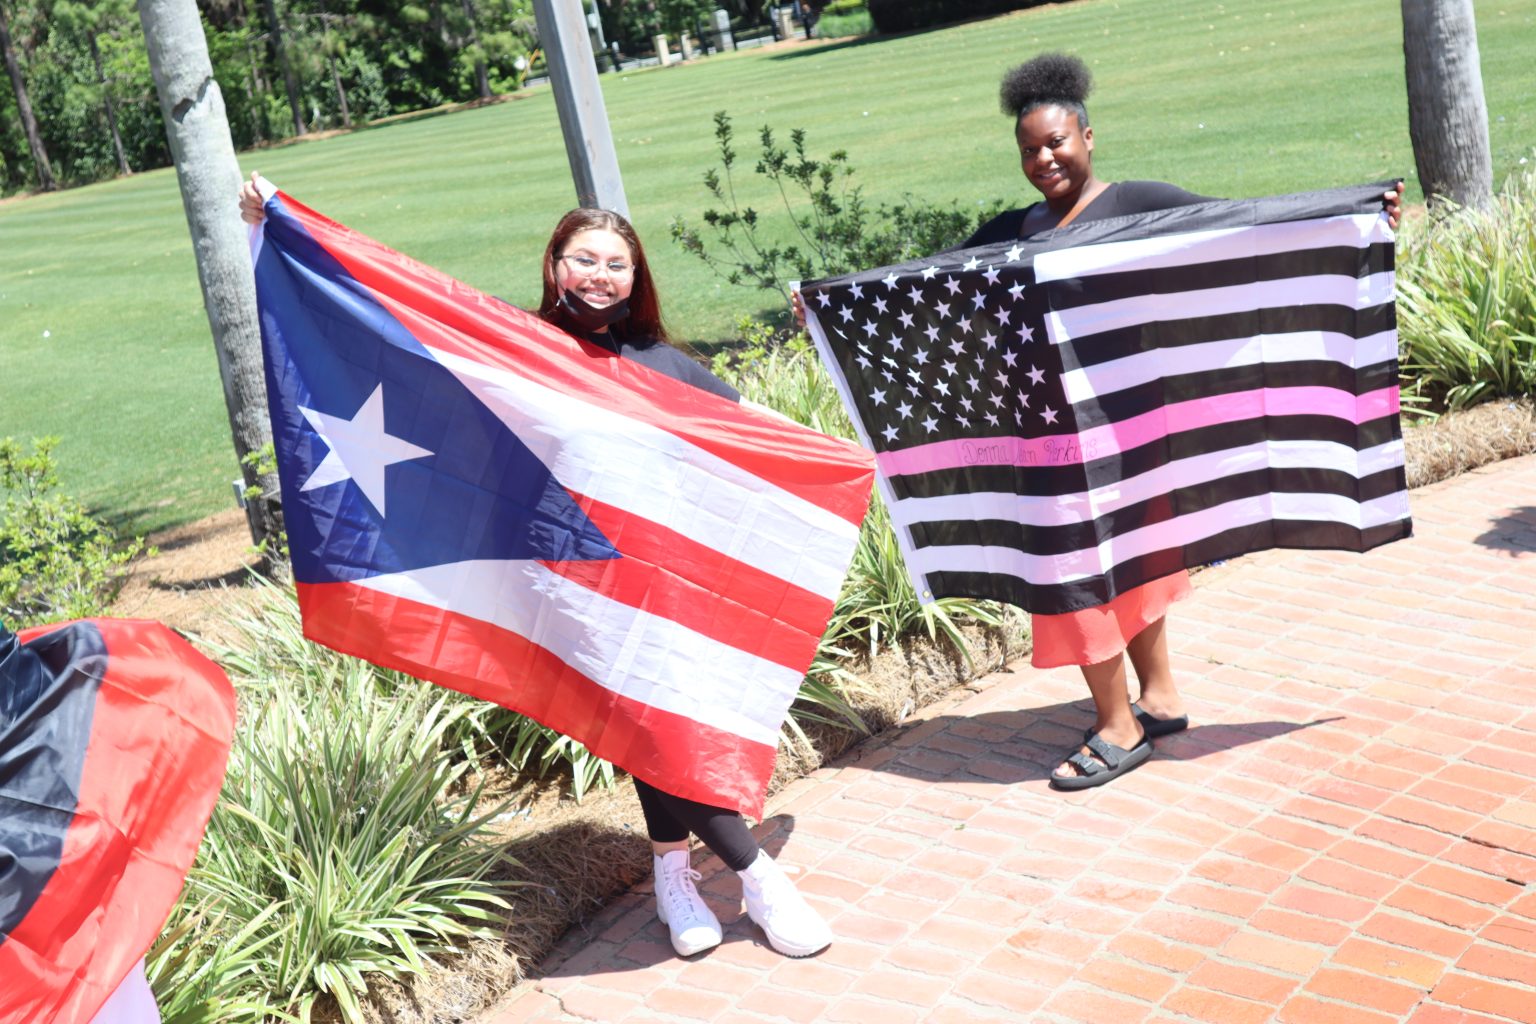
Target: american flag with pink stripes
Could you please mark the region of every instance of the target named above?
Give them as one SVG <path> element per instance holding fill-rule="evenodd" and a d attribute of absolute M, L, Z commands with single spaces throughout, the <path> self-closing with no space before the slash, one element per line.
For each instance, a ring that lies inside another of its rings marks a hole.
<path fill-rule="evenodd" d="M 291 559 L 306 635 L 322 644 L 524 712 L 668 793 L 760 816 L 782 723 L 817 649 L 856 543 L 872 487 L 872 459 L 860 447 L 704 391 L 582 341 L 345 228 L 269 187 L 265 221 L 252 240 L 269 400 Z"/>
<path fill-rule="evenodd" d="M 1411 535 L 1400 426 L 1392 235 L 1380 206 L 1384 184 L 1243 201 L 1221 201 L 1073 225 L 1012 243 L 948 252 L 919 261 L 808 284 L 802 289 L 810 330 L 867 447 L 876 453 L 877 477 L 913 580 L 922 599 L 958 596 L 998 599 L 1044 615 L 1080 610 L 1180 569 L 1273 547 L 1364 550 Z"/>

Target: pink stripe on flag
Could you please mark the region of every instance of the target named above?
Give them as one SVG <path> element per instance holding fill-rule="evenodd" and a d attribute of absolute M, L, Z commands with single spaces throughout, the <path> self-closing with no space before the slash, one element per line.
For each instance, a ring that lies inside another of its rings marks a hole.
<path fill-rule="evenodd" d="M 947 441 L 876 454 L 877 465 L 888 477 L 988 465 L 1035 467 L 1072 465 L 1116 455 L 1175 434 L 1206 427 L 1274 416 L 1320 415 L 1348 421 L 1357 425 L 1399 412 L 1399 388 L 1392 386 L 1357 396 L 1349 392 L 1317 386 L 1286 388 L 1265 388 L 1173 404 L 1126 420 L 1076 433 L 1065 433 L 1028 439 L 1010 436 Z"/>

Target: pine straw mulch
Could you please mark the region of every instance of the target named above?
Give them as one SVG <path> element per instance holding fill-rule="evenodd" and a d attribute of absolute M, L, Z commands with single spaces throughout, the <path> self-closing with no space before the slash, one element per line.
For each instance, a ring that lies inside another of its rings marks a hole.
<path fill-rule="evenodd" d="M 369 1019 L 380 1024 L 453 1024 L 472 1019 L 526 978 L 567 928 L 593 916 L 607 902 L 650 874 L 649 849 L 633 788 L 625 778 L 612 790 L 590 794 L 579 804 L 563 795 L 568 780 L 516 784 L 505 778 L 499 792 L 517 809 L 501 827 L 512 843 L 508 877 L 517 882 L 509 926 L 499 940 L 472 943 L 460 957 L 435 967 L 427 976 L 402 983 L 385 980 L 376 985 L 365 1007 Z M 247 566 L 254 565 L 243 515 L 232 510 L 151 538 L 159 554 L 139 561 L 113 608 L 113 614 L 159 619 L 191 633 L 230 639 L 229 624 L 257 600 L 253 589 L 243 585 Z M 897 726 L 912 713 L 1029 651 L 1019 618 L 1001 630 L 969 629 L 974 662 L 970 665 L 949 646 L 917 639 L 850 667 L 858 681 L 851 699 L 873 735 Z M 1405 430 L 1408 485 L 1417 488 L 1502 459 L 1536 452 L 1536 409 L 1530 400 L 1493 402 Z M 783 746 L 770 790 L 775 790 L 857 746 L 863 736 L 849 729 L 814 724 L 807 729 L 811 743 Z"/>

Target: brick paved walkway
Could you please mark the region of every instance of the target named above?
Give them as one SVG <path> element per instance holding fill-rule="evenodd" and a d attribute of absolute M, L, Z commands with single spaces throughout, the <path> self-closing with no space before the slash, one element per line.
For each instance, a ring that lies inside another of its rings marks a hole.
<path fill-rule="evenodd" d="M 759 834 L 830 920 L 838 941 L 819 957 L 793 962 L 774 954 L 739 909 L 739 883 L 715 859 L 696 856 L 705 891 L 725 926 L 725 944 L 688 962 L 675 958 L 645 890 L 629 893 L 563 944 L 530 982 L 481 1021 L 940 1022 L 1303 1024 L 1536 1024 L 1536 457 L 1515 460 L 1414 493 L 1417 538 L 1361 556 L 1272 551 L 1198 576 L 1195 596 L 1176 608 L 1169 628 L 1195 728 L 1160 742 L 1154 760 L 1107 787 L 1067 796 L 1047 789 L 1047 774 L 1092 718 L 1076 671 L 1005 671 L 864 748 L 856 760 L 817 772 L 780 794 Z"/>

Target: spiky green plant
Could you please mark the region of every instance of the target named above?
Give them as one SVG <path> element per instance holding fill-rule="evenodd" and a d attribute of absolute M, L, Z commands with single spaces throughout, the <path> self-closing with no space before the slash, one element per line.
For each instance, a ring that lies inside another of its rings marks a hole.
<path fill-rule="evenodd" d="M 1512 178 L 1487 210 L 1457 209 L 1447 203 L 1448 211 L 1422 226 L 1403 231 L 1397 274 L 1400 349 L 1405 380 L 1405 401 L 1434 410 L 1457 411 L 1494 398 L 1529 395 L 1536 391 L 1536 228 L 1536 172 L 1536 167 Z"/>
<path fill-rule="evenodd" d="M 510 887 L 505 844 L 489 835 L 487 823 L 503 809 L 464 782 L 471 763 L 454 755 L 483 705 L 419 683 L 410 685 L 303 640 L 295 609 L 280 601 L 240 623 L 241 642 L 221 654 L 240 692 L 240 718 L 225 784 L 168 940 L 156 949 L 149 973 L 169 1021 L 258 1021 L 270 1017 L 307 1021 L 321 1001 L 331 1000 L 346 1021 L 360 1022 L 369 975 L 418 975 L 435 956 L 451 954 L 469 936 L 494 934 Z"/>

